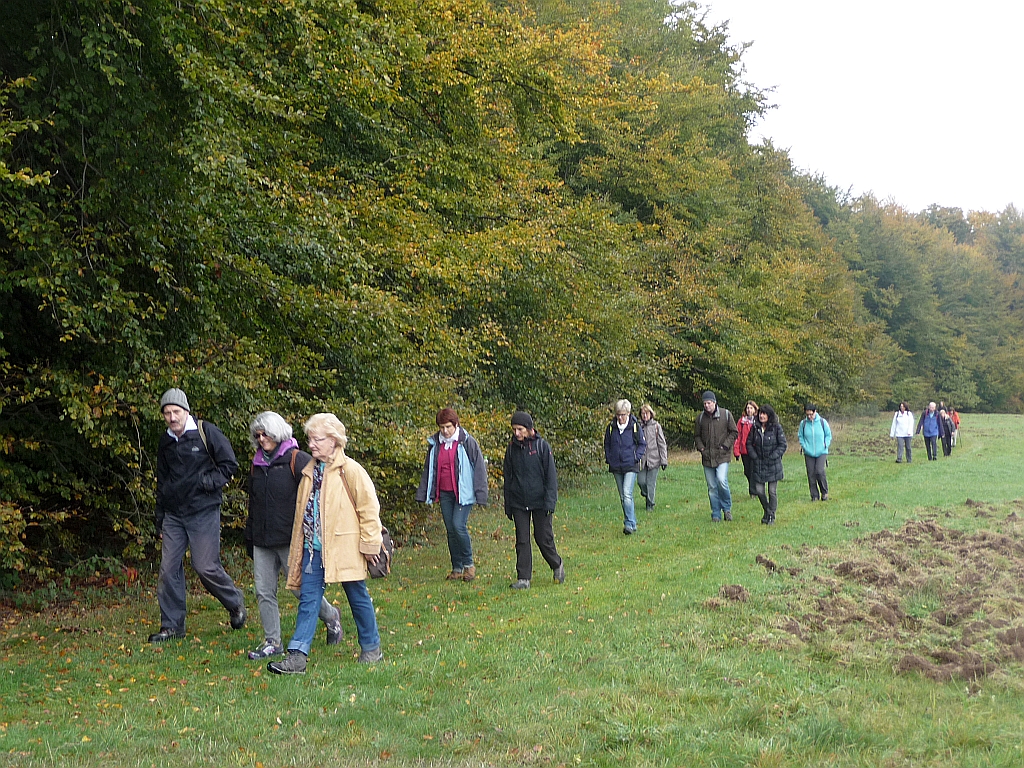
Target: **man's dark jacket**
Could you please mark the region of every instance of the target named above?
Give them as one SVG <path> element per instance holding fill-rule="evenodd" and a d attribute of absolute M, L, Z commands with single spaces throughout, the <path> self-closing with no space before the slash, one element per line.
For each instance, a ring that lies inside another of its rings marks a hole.
<path fill-rule="evenodd" d="M 217 427 L 209 422 L 203 422 L 208 447 L 204 443 L 198 430 L 187 430 L 176 440 L 165 431 L 160 440 L 157 459 L 157 495 L 155 512 L 157 531 L 161 530 L 165 514 L 189 516 L 219 509 L 222 502 L 222 489 L 229 481 L 238 468 L 237 460 L 229 441 Z"/>
<path fill-rule="evenodd" d="M 296 448 L 291 448 L 273 459 L 269 466 L 252 466 L 248 480 L 249 512 L 245 532 L 246 545 L 266 548 L 276 548 L 288 546 L 291 540 L 296 504 L 296 496 L 303 469 L 313 459 L 309 454 Z M 295 458 L 294 473 L 291 462 L 293 454 Z"/>
<path fill-rule="evenodd" d="M 547 441 L 535 433 L 521 442 L 513 438 L 507 446 L 503 465 L 504 479 L 504 501 L 507 517 L 515 509 L 531 511 L 537 510 L 554 511 L 557 500 L 557 476 L 552 451 Z"/>

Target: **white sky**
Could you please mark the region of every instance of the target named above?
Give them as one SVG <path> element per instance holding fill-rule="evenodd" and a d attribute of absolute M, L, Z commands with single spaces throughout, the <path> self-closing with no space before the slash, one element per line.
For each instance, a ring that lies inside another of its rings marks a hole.
<path fill-rule="evenodd" d="M 797 168 L 823 174 L 829 183 L 857 194 L 872 192 L 881 200 L 893 200 L 914 213 L 934 203 L 944 206 L 997 212 L 1012 204 L 1024 211 L 1024 2 L 1020 0 L 977 0 L 953 3 L 948 0 L 845 0 L 698 0 L 708 10 L 707 23 L 728 22 L 731 41 L 754 43 L 744 54 L 744 80 L 762 89 L 775 87 L 768 102 L 777 105 L 751 132 L 752 142 L 768 136 L 777 148 L 788 149 Z"/>

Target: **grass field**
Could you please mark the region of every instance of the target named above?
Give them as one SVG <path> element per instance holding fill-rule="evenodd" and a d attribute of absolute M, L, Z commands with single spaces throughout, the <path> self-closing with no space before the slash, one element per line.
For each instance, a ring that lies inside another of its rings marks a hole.
<path fill-rule="evenodd" d="M 446 583 L 447 551 L 441 534 L 433 547 L 401 549 L 391 578 L 373 583 L 386 661 L 372 668 L 355 664 L 354 627 L 341 590 L 330 586 L 327 596 L 340 603 L 347 636 L 339 648 L 327 650 L 320 628 L 305 676 L 278 678 L 244 656 L 262 638 L 246 558 L 226 556 L 234 577 L 247 587 L 250 622 L 244 631 L 231 632 L 223 609 L 201 590 L 190 592 L 189 637 L 153 648 L 145 640 L 159 623 L 151 573 L 135 587 L 112 586 L 53 611 L 9 615 L 0 633 L 0 764 L 35 766 L 629 765 L 642 766 L 1024 766 L 1024 550 L 1019 439 L 1024 417 L 964 415 L 963 441 L 950 458 L 927 463 L 919 437 L 912 465 L 898 465 L 887 437 L 890 415 L 833 425 L 836 436 L 829 471 L 832 501 L 811 504 L 800 454 L 788 452 L 776 526 L 760 526 L 760 504 L 747 496 L 739 463 L 732 467 L 735 521 L 712 526 L 702 472 L 691 456 L 679 455 L 659 481 L 659 508 L 639 515 L 639 534 L 625 538 L 613 479 L 602 473 L 562 496 L 556 516 L 556 540 L 567 565 L 567 583 L 556 586 L 538 553 L 533 589 L 515 594 L 512 527 L 496 506 L 476 511 L 470 521 L 479 576 L 472 584 Z M 284 634 L 289 635 L 296 601 L 282 591 Z"/>

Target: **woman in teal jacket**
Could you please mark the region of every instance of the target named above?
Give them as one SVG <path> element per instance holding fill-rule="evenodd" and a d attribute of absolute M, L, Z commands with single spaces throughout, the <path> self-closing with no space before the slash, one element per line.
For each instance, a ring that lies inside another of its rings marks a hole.
<path fill-rule="evenodd" d="M 826 420 L 817 413 L 817 406 L 808 402 L 804 407 L 806 418 L 799 423 L 798 436 L 804 457 L 811 499 L 813 501 L 824 501 L 829 499 L 826 473 L 828 452 L 832 439 L 832 432 Z"/>
<path fill-rule="evenodd" d="M 447 532 L 452 568 L 446 580 L 472 581 L 476 574 L 471 539 L 468 530 L 468 517 L 474 505 L 486 505 L 488 501 L 487 463 L 476 440 L 460 426 L 457 413 L 451 407 L 439 410 L 435 420 L 439 431 L 428 439 L 428 448 L 416 499 L 427 504 L 439 503 Z"/>

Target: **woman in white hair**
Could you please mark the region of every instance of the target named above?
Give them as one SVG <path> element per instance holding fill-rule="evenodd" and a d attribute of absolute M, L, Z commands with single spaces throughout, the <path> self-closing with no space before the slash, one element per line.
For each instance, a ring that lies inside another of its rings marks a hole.
<path fill-rule="evenodd" d="M 312 457 L 299 449 L 290 424 L 274 411 L 263 411 L 255 417 L 250 426 L 250 439 L 255 451 L 247 483 L 249 498 L 245 537 L 248 552 L 253 560 L 255 590 L 265 637 L 262 645 L 247 654 L 251 660 L 283 654 L 278 599 L 278 575 L 283 571 L 286 581 L 288 577 L 288 560 L 298 490 L 302 472 Z M 339 610 L 322 598 L 318 616 L 327 628 L 327 645 L 337 645 L 343 636 Z"/>
<path fill-rule="evenodd" d="M 633 492 L 642 459 L 647 447 L 644 432 L 638 420 L 631 413 L 631 402 L 622 398 L 615 403 L 615 417 L 606 428 L 604 440 L 604 448 L 606 461 L 615 480 L 623 512 L 623 533 L 630 536 L 637 529 Z"/>
<path fill-rule="evenodd" d="M 295 629 L 285 659 L 267 664 L 268 671 L 277 674 L 304 674 L 317 622 L 318 610 L 327 583 L 342 583 L 354 618 L 361 651 L 359 663 L 375 663 L 382 658 L 379 633 L 373 603 L 366 585 L 369 563 L 376 563 L 382 544 L 380 507 L 373 483 L 364 468 L 344 453 L 348 440 L 344 424 L 334 414 L 320 413 L 311 417 L 304 426 L 313 460 L 303 469 L 296 502 L 288 566 L 287 588 L 300 590 L 299 607 Z"/>

